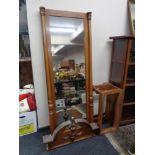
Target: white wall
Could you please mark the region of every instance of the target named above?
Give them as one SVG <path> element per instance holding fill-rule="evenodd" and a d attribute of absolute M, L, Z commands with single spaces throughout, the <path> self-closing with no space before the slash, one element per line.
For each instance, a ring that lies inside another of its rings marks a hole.
<path fill-rule="evenodd" d="M 74 45 L 70 50 L 64 51 L 64 55 L 63 60 L 67 60 L 72 59 L 75 61 L 75 64 L 85 63 L 84 54 L 84 49 L 83 48 L 85 47 L 81 46 L 83 47 L 77 46 L 74 47 Z"/>
<path fill-rule="evenodd" d="M 40 17 L 39 8 L 41 5 L 49 9 L 66 10 L 70 11 L 85 12 L 92 12 L 92 47 L 93 55 L 92 53 L 93 59 L 93 84 L 97 84 L 108 81 L 109 70 L 110 64 L 111 48 L 111 44 L 108 39 L 110 36 L 121 35 L 125 35 L 129 34 L 129 27 L 127 9 L 127 0 L 118 0 L 120 1 L 114 0 L 79 0 L 27 0 L 27 7 L 28 25 L 30 37 L 30 42 L 32 59 L 33 75 L 35 87 L 35 92 L 38 110 L 37 109 L 38 114 L 38 118 L 39 128 L 43 127 L 48 125 L 48 114 L 47 95 L 44 64 L 44 60 L 42 38 L 42 33 Z"/>

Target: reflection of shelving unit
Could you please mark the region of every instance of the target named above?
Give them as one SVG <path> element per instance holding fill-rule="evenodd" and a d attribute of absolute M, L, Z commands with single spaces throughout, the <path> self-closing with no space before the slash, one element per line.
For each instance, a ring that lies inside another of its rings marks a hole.
<path fill-rule="evenodd" d="M 124 100 L 122 113 L 121 124 L 128 124 L 134 122 L 135 112 L 135 40 L 134 36 L 118 36 L 116 37 L 110 37 L 110 39 L 113 39 L 113 43 L 112 58 L 111 62 L 110 81 L 111 83 L 123 89 L 124 91 Z M 111 113 L 112 109 L 112 105 L 109 104 L 107 109 L 107 113 Z"/>
<path fill-rule="evenodd" d="M 56 95 L 56 99 L 61 99 L 65 98 L 67 99 L 66 104 L 67 102 L 68 106 L 75 105 L 83 103 L 82 102 L 81 94 L 84 93 L 85 93 L 85 79 L 76 79 L 72 80 L 60 80 L 55 82 Z M 65 90 L 63 85 L 66 84 L 67 84 L 68 90 Z M 77 100 L 74 100 L 74 103 L 73 100 L 70 98 L 74 98 L 75 99 L 75 97 L 79 100 L 75 101 Z"/>
<path fill-rule="evenodd" d="M 77 82 L 84 81 L 85 81 L 85 79 L 77 79 L 73 80 L 64 80 L 56 81 L 55 84 L 62 83 Z"/>
<path fill-rule="evenodd" d="M 19 80 L 20 86 L 18 86 L 22 89 L 24 85 L 31 84 L 33 84 L 33 82 L 32 67 L 31 60 L 30 45 L 29 40 L 29 36 L 28 32 L 20 32 L 19 35 L 19 58 L 20 56 L 19 61 Z"/>

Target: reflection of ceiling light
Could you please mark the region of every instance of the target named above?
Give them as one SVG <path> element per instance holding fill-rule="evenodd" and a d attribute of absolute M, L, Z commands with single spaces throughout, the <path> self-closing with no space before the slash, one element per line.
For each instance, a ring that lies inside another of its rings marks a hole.
<path fill-rule="evenodd" d="M 54 52 L 56 48 L 52 46 L 51 49 L 52 52 Z"/>
<path fill-rule="evenodd" d="M 50 32 L 61 33 L 72 33 L 76 31 L 75 28 L 58 28 L 54 27 L 53 29 L 51 26 L 50 31 Z"/>

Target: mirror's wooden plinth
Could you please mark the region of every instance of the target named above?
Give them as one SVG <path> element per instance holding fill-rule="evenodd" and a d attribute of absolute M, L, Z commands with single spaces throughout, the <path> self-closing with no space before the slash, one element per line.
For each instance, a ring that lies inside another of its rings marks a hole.
<path fill-rule="evenodd" d="M 99 133 L 99 128 L 96 123 L 90 123 L 90 124 L 84 119 L 75 119 L 74 122 L 73 122 L 69 120 L 60 124 L 54 131 L 52 135 L 51 134 L 43 136 L 43 143 L 45 143 L 47 147 L 46 146 L 47 150 L 49 150 L 54 149 L 68 144 L 89 138 L 94 136 Z"/>

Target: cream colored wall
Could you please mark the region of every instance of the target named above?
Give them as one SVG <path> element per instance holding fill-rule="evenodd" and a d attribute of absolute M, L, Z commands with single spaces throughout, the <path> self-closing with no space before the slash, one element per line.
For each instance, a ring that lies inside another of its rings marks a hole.
<path fill-rule="evenodd" d="M 32 59 L 33 75 L 35 88 L 35 92 L 37 104 L 38 122 L 39 128 L 49 125 L 48 116 L 47 94 L 45 73 L 43 49 L 41 24 L 39 10 L 39 6 L 43 6 L 49 9 L 64 10 L 82 12 L 92 12 L 92 52 L 93 60 L 92 58 L 93 64 L 93 84 L 97 84 L 108 81 L 109 69 L 110 65 L 111 49 L 111 44 L 108 39 L 110 36 L 121 35 L 125 35 L 129 34 L 129 27 L 127 9 L 127 0 L 108 0 L 110 1 L 104 0 L 50 0 L 27 0 L 27 9 L 28 25 L 30 37 L 30 44 Z"/>
<path fill-rule="evenodd" d="M 67 60 L 72 59 L 76 62 L 74 63 L 77 64 L 84 63 L 85 62 L 84 55 L 84 49 L 83 48 L 85 47 L 72 47 L 72 49 L 70 50 L 66 50 L 68 51 L 64 52 L 64 55 L 63 60 Z"/>

